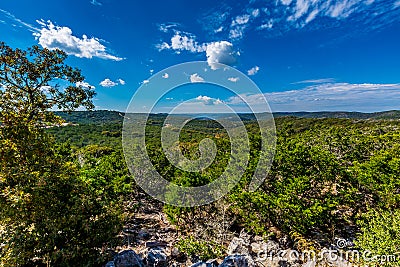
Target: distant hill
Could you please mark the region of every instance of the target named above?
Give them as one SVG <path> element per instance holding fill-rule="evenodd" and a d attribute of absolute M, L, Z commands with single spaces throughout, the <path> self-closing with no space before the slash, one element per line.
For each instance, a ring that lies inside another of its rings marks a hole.
<path fill-rule="evenodd" d="M 353 112 L 280 112 L 274 113 L 274 117 L 278 117 L 289 116 L 304 118 L 337 118 L 360 119 L 400 119 L 400 110 L 394 110 L 392 111 L 388 111 L 371 113 Z"/>
<path fill-rule="evenodd" d="M 289 116 L 303 118 L 337 118 L 360 119 L 400 119 L 400 110 L 394 110 L 392 111 L 378 112 L 372 113 L 350 112 L 277 112 L 273 114 L 275 118 Z M 94 124 L 117 123 L 123 123 L 124 112 L 101 110 L 94 111 L 75 111 L 70 113 L 62 112 L 54 112 L 68 122 L 80 124 Z M 241 119 L 246 120 L 251 120 L 256 117 L 252 114 L 240 114 Z M 150 116 L 154 118 L 159 117 L 164 117 L 168 114 L 153 114 Z M 224 115 L 220 113 L 219 117 L 224 117 Z M 225 114 L 225 116 L 229 116 L 229 114 Z"/>
<path fill-rule="evenodd" d="M 124 117 L 124 113 L 119 112 L 115 111 L 99 110 L 94 111 L 74 111 L 69 113 L 65 112 L 55 112 L 58 116 L 62 117 L 65 121 L 73 123 L 82 124 L 93 124 L 116 123 L 122 123 Z"/>

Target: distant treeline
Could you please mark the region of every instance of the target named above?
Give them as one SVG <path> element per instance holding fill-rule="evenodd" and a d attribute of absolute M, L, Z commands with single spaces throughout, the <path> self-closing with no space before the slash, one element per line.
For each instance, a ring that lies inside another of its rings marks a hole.
<path fill-rule="evenodd" d="M 273 113 L 275 118 L 282 117 L 314 118 L 337 118 L 360 119 L 400 119 L 400 110 L 394 110 L 392 111 L 376 112 L 372 113 L 352 112 L 279 112 Z M 75 111 L 70 113 L 62 112 L 57 112 L 55 113 L 68 122 L 82 124 L 89 124 L 96 123 L 94 124 L 105 123 L 122 123 L 124 118 L 124 112 L 101 110 L 95 111 Z M 254 114 L 239 114 L 242 120 L 251 120 L 255 119 Z M 150 117 L 154 119 L 167 116 L 167 114 L 151 114 Z M 220 117 L 227 116 L 230 114 L 219 114 Z"/>

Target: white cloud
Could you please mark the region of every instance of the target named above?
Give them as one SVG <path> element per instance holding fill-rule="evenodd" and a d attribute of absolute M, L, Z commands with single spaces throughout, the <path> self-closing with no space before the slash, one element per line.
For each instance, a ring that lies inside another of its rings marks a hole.
<path fill-rule="evenodd" d="M 335 79 L 333 78 L 324 78 L 320 79 L 314 79 L 299 81 L 292 84 L 313 84 L 330 83 L 334 83 L 335 81 Z"/>
<path fill-rule="evenodd" d="M 181 24 L 175 23 L 164 23 L 159 25 L 159 30 L 162 32 L 166 33 L 171 29 L 178 27 Z"/>
<path fill-rule="evenodd" d="M 42 27 L 38 33 L 33 33 L 37 40 L 38 39 L 39 43 L 42 47 L 47 48 L 51 50 L 56 49 L 60 49 L 66 52 L 67 54 L 82 58 L 91 58 L 96 57 L 104 59 L 118 61 L 122 60 L 124 59 L 110 54 L 106 52 L 106 47 L 100 43 L 99 39 L 94 37 L 90 38 L 84 35 L 80 38 L 74 36 L 71 29 L 67 27 L 63 27 L 54 25 L 51 21 L 47 21 L 47 23 L 43 21 L 37 21 Z"/>
<path fill-rule="evenodd" d="M 169 74 L 168 73 L 164 73 L 162 76 L 162 78 L 167 79 L 169 78 Z"/>
<path fill-rule="evenodd" d="M 218 98 L 219 99 L 217 99 L 212 103 L 215 105 L 223 104 L 224 102 Z"/>
<path fill-rule="evenodd" d="M 21 25 L 29 30 L 29 31 L 34 32 L 34 33 L 39 31 L 39 29 L 30 24 L 25 22 L 18 18 L 14 15 L 7 11 L 2 9 L 0 9 L 0 12 L 4 13 L 6 17 L 14 22 L 15 22 Z M 5 21 L 2 22 L 5 23 Z"/>
<path fill-rule="evenodd" d="M 319 12 L 319 11 L 320 10 L 316 9 L 312 11 L 308 16 L 305 21 L 306 25 L 307 24 L 313 20 L 315 19 Z"/>
<path fill-rule="evenodd" d="M 103 87 L 113 87 L 118 85 L 118 83 L 112 81 L 108 78 L 107 78 L 99 83 L 101 84 L 100 85 Z"/>
<path fill-rule="evenodd" d="M 218 69 L 218 64 L 232 65 L 236 63 L 237 59 L 238 53 L 234 51 L 233 44 L 229 42 L 225 41 L 221 41 L 219 42 L 215 42 L 211 43 L 206 46 L 206 53 L 207 61 L 212 70 Z"/>
<path fill-rule="evenodd" d="M 355 11 L 353 8 L 354 5 L 358 3 L 358 0 L 343 0 L 345 1 L 338 2 L 334 5 L 333 5 L 327 10 L 326 14 L 334 18 L 344 18 L 348 17 L 351 13 Z"/>
<path fill-rule="evenodd" d="M 124 80 L 120 79 L 118 79 L 119 84 L 123 85 L 127 84 L 126 83 Z"/>
<path fill-rule="evenodd" d="M 197 52 L 203 52 L 205 51 L 205 47 L 204 45 L 200 45 L 195 41 L 195 37 L 194 36 L 181 34 L 182 33 L 178 32 L 171 38 L 171 44 L 169 44 L 165 42 L 160 45 L 157 45 L 158 49 L 160 50 L 171 49 L 179 52 L 180 51 L 189 51 L 194 53 Z"/>
<path fill-rule="evenodd" d="M 291 4 L 292 0 L 281 0 L 281 2 L 283 5 L 287 5 L 287 6 Z"/>
<path fill-rule="evenodd" d="M 169 97 L 167 97 L 166 100 L 173 100 L 175 98 Z"/>
<path fill-rule="evenodd" d="M 263 24 L 256 29 L 262 30 L 265 29 L 271 29 L 273 26 L 273 21 L 272 20 L 268 21 L 269 22 Z"/>
<path fill-rule="evenodd" d="M 243 15 L 239 16 L 238 16 L 233 20 L 231 26 L 247 24 L 248 23 L 250 19 L 250 15 L 246 14 Z"/>
<path fill-rule="evenodd" d="M 371 84 L 367 83 L 361 84 L 339 83 L 328 83 L 309 86 L 302 89 L 279 92 L 268 93 L 256 95 L 241 95 L 245 102 L 256 106 L 257 104 L 264 105 L 263 96 L 268 101 L 273 111 L 354 111 L 369 112 L 398 109 L 400 100 L 400 84 Z M 227 104 L 237 105 L 243 102 L 239 96 L 229 98 Z"/>
<path fill-rule="evenodd" d="M 237 26 L 230 30 L 229 33 L 229 38 L 232 39 L 240 39 L 244 37 L 244 33 L 247 27 L 245 26 L 247 25 L 243 25 L 241 26 Z"/>
<path fill-rule="evenodd" d="M 310 1 L 308 0 L 297 0 L 296 5 L 295 12 L 296 13 L 289 17 L 288 16 L 288 20 L 296 20 L 304 15 L 308 10 L 310 5 Z"/>
<path fill-rule="evenodd" d="M 203 101 L 208 101 L 212 100 L 212 98 L 207 96 L 203 96 L 201 95 L 197 97 L 196 96 L 196 100 Z"/>
<path fill-rule="evenodd" d="M 241 79 L 238 77 L 229 77 L 228 80 L 232 82 L 236 82 L 235 83 L 239 81 Z"/>
<path fill-rule="evenodd" d="M 214 33 L 219 33 L 223 31 L 224 27 L 222 26 L 220 27 L 219 28 L 214 30 Z"/>
<path fill-rule="evenodd" d="M 95 86 L 93 86 L 88 83 L 83 81 L 84 82 L 77 82 L 76 85 L 77 86 L 79 87 L 80 86 L 84 88 L 93 88 L 94 90 Z"/>
<path fill-rule="evenodd" d="M 253 9 L 251 13 L 254 18 L 258 17 L 260 14 L 260 10 L 258 9 L 254 9 L 254 11 Z"/>
<path fill-rule="evenodd" d="M 171 38 L 171 44 L 164 42 L 155 46 L 160 50 L 158 51 L 167 50 L 175 50 L 178 54 L 182 51 L 188 51 L 194 53 L 206 53 L 207 61 L 210 67 L 214 70 L 218 68 L 218 63 L 222 64 L 231 65 L 236 63 L 236 57 L 239 56 L 239 52 L 234 51 L 233 44 L 227 41 L 220 41 L 208 43 L 204 43 L 200 44 L 195 40 L 195 36 L 190 34 L 184 35 L 178 32 Z"/>
<path fill-rule="evenodd" d="M 196 73 L 195 73 L 191 75 L 190 76 L 190 80 L 193 84 L 194 83 L 204 82 L 204 79 Z"/>
<path fill-rule="evenodd" d="M 91 3 L 93 5 L 98 6 L 102 6 L 102 3 L 95 0 L 91 0 L 90 4 Z"/>
<path fill-rule="evenodd" d="M 253 76 L 253 75 L 257 74 L 260 69 L 260 67 L 258 66 L 254 66 L 254 67 L 248 70 L 247 73 L 249 76 Z"/>
<path fill-rule="evenodd" d="M 141 84 L 143 84 L 144 85 L 149 83 L 150 81 L 146 79 L 147 80 L 143 80 Z"/>
<path fill-rule="evenodd" d="M 223 101 L 218 98 L 219 99 L 215 99 L 208 96 L 204 96 L 200 95 L 201 96 L 196 97 L 196 100 L 203 102 L 206 105 L 216 105 L 223 104 Z"/>

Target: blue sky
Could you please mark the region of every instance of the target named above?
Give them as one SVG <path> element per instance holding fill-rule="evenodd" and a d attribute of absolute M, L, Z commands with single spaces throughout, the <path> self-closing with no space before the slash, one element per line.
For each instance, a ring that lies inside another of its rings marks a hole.
<path fill-rule="evenodd" d="M 129 1 L 95 0 L 29 1 L 3 0 L 0 4 L 0 39 L 13 47 L 26 48 L 35 44 L 52 49 L 59 48 L 69 53 L 68 63 L 81 69 L 86 79 L 84 85 L 90 84 L 96 88 L 95 104 L 97 109 L 126 110 L 130 100 L 139 87 L 152 95 L 150 84 L 152 75 L 176 64 L 193 61 L 207 61 L 209 72 L 183 72 L 189 84 L 164 96 L 158 106 L 173 106 L 191 99 L 204 104 L 207 108 L 221 104 L 233 105 L 237 99 L 222 89 L 202 82 L 216 69 L 215 63 L 223 63 L 236 68 L 251 78 L 261 90 L 260 94 L 244 93 L 241 97 L 246 102 L 256 105 L 260 95 L 265 96 L 273 111 L 356 111 L 369 112 L 396 109 L 400 109 L 400 0 L 318 0 L 176 1 Z M 237 87 L 245 86 L 240 78 L 231 76 L 229 81 Z M 161 72 L 165 80 L 174 79 L 173 75 Z M 143 98 L 143 106 L 150 104 Z"/>

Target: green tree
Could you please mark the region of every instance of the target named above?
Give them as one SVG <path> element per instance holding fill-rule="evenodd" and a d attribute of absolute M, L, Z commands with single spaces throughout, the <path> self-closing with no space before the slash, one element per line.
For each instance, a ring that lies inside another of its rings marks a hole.
<path fill-rule="evenodd" d="M 93 89 L 79 85 L 84 79 L 79 70 L 65 64 L 66 54 L 59 50 L 52 51 L 35 46 L 25 51 L 11 48 L 0 42 L 0 218 L 0 266 L 55 266 L 71 266 L 94 265 L 98 260 L 101 247 L 116 234 L 119 229 L 121 220 L 118 203 L 106 195 L 102 196 L 96 185 L 90 185 L 85 182 L 77 165 L 71 162 L 65 147 L 57 147 L 51 137 L 45 133 L 43 126 L 57 124 L 62 121 L 49 110 L 54 107 L 69 111 L 79 107 L 94 108 L 91 99 L 94 94 Z"/>
<path fill-rule="evenodd" d="M 88 86 L 82 86 L 84 79 L 80 70 L 69 66 L 64 63 L 67 57 L 66 53 L 58 49 L 54 50 L 42 49 L 37 46 L 33 46 L 26 51 L 19 49 L 13 49 L 5 44 L 4 42 L 0 42 L 0 104 L 1 120 L 2 124 L 13 123 L 16 118 L 31 122 L 52 122 L 55 117 L 49 110 L 54 107 L 65 110 L 71 111 L 81 106 L 91 109 L 95 108 L 91 100 L 95 93 L 92 87 Z"/>

